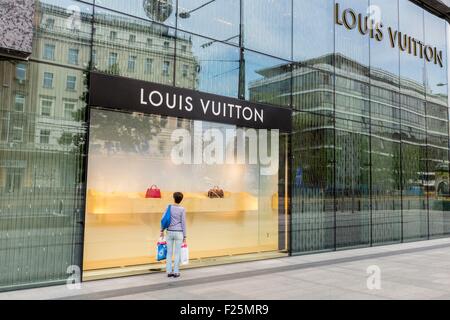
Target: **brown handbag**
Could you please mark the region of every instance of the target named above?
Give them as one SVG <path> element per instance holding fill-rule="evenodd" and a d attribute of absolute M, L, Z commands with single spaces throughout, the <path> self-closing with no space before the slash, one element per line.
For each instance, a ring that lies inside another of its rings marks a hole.
<path fill-rule="evenodd" d="M 213 188 L 208 191 L 208 197 L 211 198 L 224 198 L 224 191 L 217 186 L 214 186 Z"/>

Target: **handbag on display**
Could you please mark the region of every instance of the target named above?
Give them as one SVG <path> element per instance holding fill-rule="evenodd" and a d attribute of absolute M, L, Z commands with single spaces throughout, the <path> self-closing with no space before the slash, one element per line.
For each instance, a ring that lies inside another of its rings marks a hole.
<path fill-rule="evenodd" d="M 158 241 L 157 246 L 157 251 L 156 260 L 159 261 L 165 260 L 167 257 L 167 242 L 165 241 L 166 240 L 162 238 Z"/>
<path fill-rule="evenodd" d="M 211 198 L 224 198 L 224 191 L 217 186 L 214 186 L 213 188 L 208 191 L 208 197 Z"/>
<path fill-rule="evenodd" d="M 181 265 L 188 265 L 189 263 L 189 252 L 188 247 L 186 243 L 184 243 L 181 248 Z"/>
<path fill-rule="evenodd" d="M 147 189 L 145 198 L 161 198 L 161 192 L 159 188 L 155 185 L 152 185 L 151 187 Z"/>

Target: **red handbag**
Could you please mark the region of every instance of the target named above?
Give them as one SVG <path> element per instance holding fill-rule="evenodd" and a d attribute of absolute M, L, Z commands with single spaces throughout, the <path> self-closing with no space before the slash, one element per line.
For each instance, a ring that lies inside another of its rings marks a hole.
<path fill-rule="evenodd" d="M 146 195 L 145 198 L 161 198 L 161 192 L 159 188 L 155 185 L 152 185 L 151 187 L 147 189 Z"/>

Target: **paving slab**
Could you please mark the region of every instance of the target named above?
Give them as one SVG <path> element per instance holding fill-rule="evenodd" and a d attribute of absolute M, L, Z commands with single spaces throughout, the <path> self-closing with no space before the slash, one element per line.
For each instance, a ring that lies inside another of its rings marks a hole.
<path fill-rule="evenodd" d="M 260 299 L 308 299 L 353 299 L 357 300 L 370 299 L 450 299 L 450 239 L 438 239 L 428 241 L 340 251 L 231 264 L 207 267 L 187 269 L 182 271 L 182 277 L 178 279 L 167 278 L 164 273 L 157 273 L 113 279 L 84 282 L 80 290 L 68 290 L 66 286 L 57 286 L 0 293 L 0 299 L 137 299 L 141 300 L 166 299 L 214 300 L 219 299 L 241 299 L 245 300 Z M 381 273 L 381 290 L 370 290 L 367 286 L 368 273 L 367 268 L 374 265 L 379 266 Z"/>

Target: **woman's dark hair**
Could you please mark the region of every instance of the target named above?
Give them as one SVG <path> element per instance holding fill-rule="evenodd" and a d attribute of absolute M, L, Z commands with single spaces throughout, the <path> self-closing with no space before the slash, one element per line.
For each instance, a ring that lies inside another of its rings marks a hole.
<path fill-rule="evenodd" d="M 180 204 L 183 199 L 184 196 L 183 195 L 181 192 L 175 192 L 173 195 L 174 200 L 176 204 Z"/>

